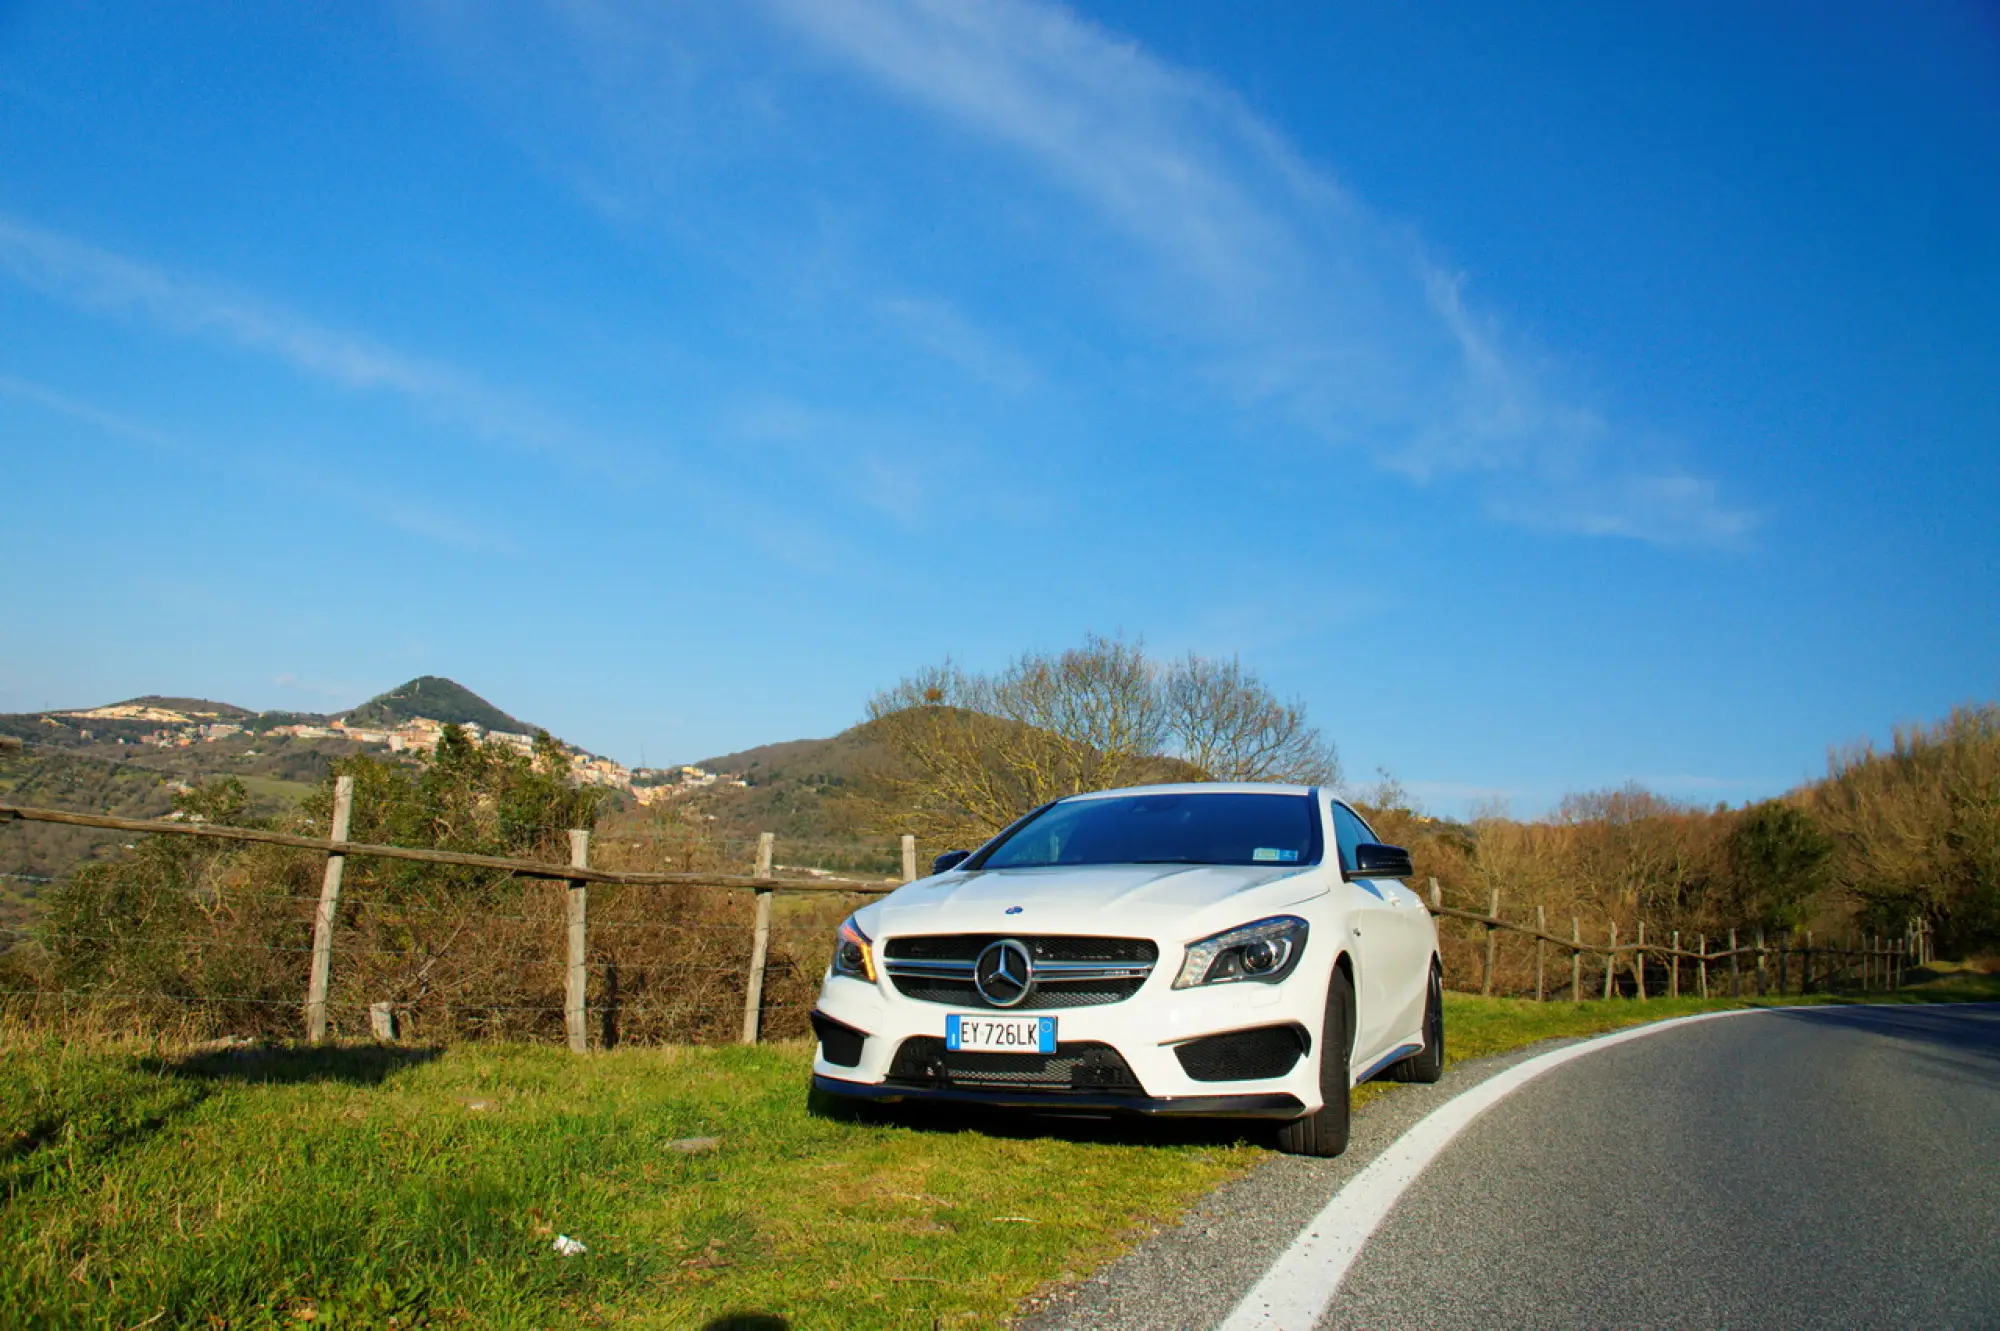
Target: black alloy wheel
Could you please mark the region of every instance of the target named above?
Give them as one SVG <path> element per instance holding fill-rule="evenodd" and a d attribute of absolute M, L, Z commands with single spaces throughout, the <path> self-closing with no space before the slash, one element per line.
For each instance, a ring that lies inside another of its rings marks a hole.
<path fill-rule="evenodd" d="M 1354 996 L 1351 982 L 1345 973 L 1336 969 L 1330 981 L 1321 1029 L 1316 1042 L 1322 1109 L 1280 1126 L 1276 1135 L 1277 1149 L 1288 1154 L 1322 1157 L 1339 1156 L 1348 1146 L 1350 1126 L 1351 1062 L 1354 1033 Z"/>
<path fill-rule="evenodd" d="M 1394 1082 L 1430 1084 L 1440 1080 L 1444 1066 L 1444 1019 L 1443 1015 L 1441 970 L 1434 962 L 1430 970 L 1422 1032 L 1425 1046 L 1421 1051 L 1397 1062 L 1388 1071 L 1388 1078 Z"/>

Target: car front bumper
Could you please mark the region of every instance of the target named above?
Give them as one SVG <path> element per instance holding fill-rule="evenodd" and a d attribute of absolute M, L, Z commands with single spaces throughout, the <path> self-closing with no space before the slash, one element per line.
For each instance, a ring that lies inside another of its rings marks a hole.
<path fill-rule="evenodd" d="M 880 1103 L 947 1103 L 1047 1113 L 1120 1114 L 1167 1117 L 1171 1116 L 1292 1120 L 1306 1112 L 1297 1096 L 1283 1092 L 1159 1097 L 1083 1091 L 1010 1090 L 994 1087 L 925 1087 L 849 1081 L 815 1072 L 813 1089 L 829 1094 Z"/>
<path fill-rule="evenodd" d="M 907 998 L 887 984 L 829 976 L 812 1017 L 815 1031 L 814 1087 L 827 1094 L 880 1102 L 941 1102 L 1047 1112 L 1124 1113 L 1141 1115 L 1294 1119 L 1321 1106 L 1315 1045 L 1325 988 L 1307 972 L 1275 985 L 1243 984 L 1175 991 L 1158 972 L 1142 990 L 1124 1001 L 1037 1013 L 1057 1018 L 1057 1073 L 1011 1075 L 991 1062 L 979 1070 L 966 1065 L 1015 1057 L 956 1054 L 943 1048 L 947 1015 L 967 1009 Z M 1296 1041 L 1296 1057 L 1278 1075 L 1218 1076 L 1213 1066 L 1194 1076 L 1181 1052 L 1220 1037 L 1259 1035 L 1276 1040 L 1281 1030 Z"/>

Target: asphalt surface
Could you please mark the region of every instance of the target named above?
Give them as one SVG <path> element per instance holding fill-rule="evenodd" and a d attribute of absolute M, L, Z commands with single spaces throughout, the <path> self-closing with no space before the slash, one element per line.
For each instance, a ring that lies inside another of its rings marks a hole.
<path fill-rule="evenodd" d="M 2000 1328 L 2000 1005 L 1777 1010 L 1678 1027 L 1571 1061 L 1522 1087 L 1469 1125 L 1406 1191 L 1355 1261 L 1320 1324 L 1324 1328 L 1885 1327 Z M 1215 1327 L 1345 1182 L 1425 1114 L 1460 1091 L 1551 1046 L 1453 1068 L 1436 1087 L 1404 1087 L 1358 1114 L 1350 1152 L 1333 1162 L 1279 1158 L 1208 1198 L 1185 1219 L 1022 1324 L 1024 1331 L 1125 1331 Z"/>

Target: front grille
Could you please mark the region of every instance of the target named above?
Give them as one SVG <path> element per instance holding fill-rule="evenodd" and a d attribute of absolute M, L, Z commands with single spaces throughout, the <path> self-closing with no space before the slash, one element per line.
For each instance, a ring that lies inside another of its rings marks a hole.
<path fill-rule="evenodd" d="M 1310 1046 L 1310 1036 L 1297 1024 L 1285 1024 L 1204 1037 L 1175 1046 L 1175 1052 L 1185 1072 L 1192 1079 L 1206 1082 L 1268 1079 L 1288 1074 Z"/>
<path fill-rule="evenodd" d="M 973 983 L 972 968 L 979 954 L 994 942 L 1012 936 L 1028 947 L 1036 965 L 1035 990 L 1011 1011 L 1046 1010 L 1111 1004 L 1128 999 L 1142 987 L 1158 957 L 1158 947 L 1149 939 L 1082 936 L 1028 936 L 992 934 L 895 937 L 884 944 L 884 971 L 899 994 L 917 1001 L 960 1007 L 991 1008 Z"/>
<path fill-rule="evenodd" d="M 886 1077 L 888 1082 L 917 1087 L 1012 1088 L 1059 1092 L 1143 1092 L 1139 1082 L 1121 1055 L 1111 1046 L 1096 1042 L 1059 1042 L 1055 1054 L 959 1052 L 948 1051 L 942 1038 L 922 1036 L 906 1039 L 899 1048 Z"/>

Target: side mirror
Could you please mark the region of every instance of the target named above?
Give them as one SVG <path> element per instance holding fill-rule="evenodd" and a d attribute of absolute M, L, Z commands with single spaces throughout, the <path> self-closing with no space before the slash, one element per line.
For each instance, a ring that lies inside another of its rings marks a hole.
<path fill-rule="evenodd" d="M 1409 852 L 1404 848 L 1385 844 L 1364 842 L 1356 845 L 1354 851 L 1356 867 L 1343 873 L 1345 880 L 1381 878 L 1402 879 L 1414 876 L 1414 868 Z"/>
<path fill-rule="evenodd" d="M 932 874 L 941 874 L 954 868 L 970 857 L 971 852 L 966 850 L 950 850 L 935 857 L 932 863 Z"/>

